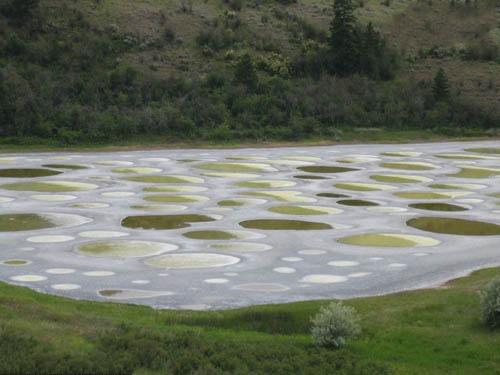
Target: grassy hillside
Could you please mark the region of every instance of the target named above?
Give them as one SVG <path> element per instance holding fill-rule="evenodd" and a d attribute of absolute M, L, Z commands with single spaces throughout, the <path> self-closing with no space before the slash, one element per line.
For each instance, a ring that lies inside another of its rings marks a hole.
<path fill-rule="evenodd" d="M 307 27 L 326 35 L 333 16 L 331 0 L 238 0 L 207 0 L 203 1 L 161 0 L 140 1 L 124 0 L 66 2 L 69 8 L 82 12 L 94 26 L 101 28 L 111 27 L 147 41 L 162 39 L 167 29 L 175 34 L 175 43 L 128 54 L 123 60 L 146 72 L 151 71 L 162 78 L 172 73 L 188 71 L 197 74 L 206 74 L 221 65 L 230 69 L 231 62 L 226 49 L 207 58 L 196 44 L 196 37 L 204 30 L 210 27 L 211 23 L 226 12 L 232 12 L 240 18 L 246 33 L 239 44 L 228 51 L 236 54 L 249 50 L 256 56 L 264 57 L 277 53 L 284 59 L 292 59 L 309 39 Z M 372 22 L 403 55 L 403 68 L 399 74 L 402 78 L 410 76 L 416 79 L 431 79 L 439 65 L 445 67 L 450 78 L 468 99 L 477 100 L 493 105 L 500 105 L 500 23 L 500 4 L 495 1 L 477 1 L 469 7 L 459 0 L 453 8 L 449 0 L 416 1 L 412 0 L 361 0 L 356 3 L 358 7 L 356 13 L 362 23 Z M 460 54 L 481 44 L 489 44 L 494 52 L 489 61 L 487 56 L 464 57 Z M 41 0 L 49 8 L 60 8 L 60 1 Z M 234 10 L 231 4 L 242 4 L 241 10 Z"/>
<path fill-rule="evenodd" d="M 382 79 L 364 74 L 343 76 L 331 71 L 329 26 L 333 18 L 332 0 L 81 0 L 0 0 L 0 133 L 3 143 L 55 143 L 60 144 L 105 143 L 135 139 L 139 136 L 160 137 L 165 140 L 246 141 L 293 141 L 311 139 L 342 140 L 345 129 L 377 128 L 391 130 L 428 131 L 448 136 L 497 135 L 500 122 L 500 49 L 499 6 L 495 0 L 462 1 L 458 0 L 355 0 L 355 15 L 361 28 L 372 22 L 397 62 L 397 67 L 388 67 L 390 75 Z M 439 68 L 443 68 L 449 81 L 450 97 L 440 101 L 433 94 L 432 81 Z M 251 70 L 255 71 L 251 88 L 238 77 L 237 71 L 247 54 Z M 33 4 L 23 17 L 12 11 L 13 4 Z M 364 140 L 361 131 L 357 139 Z"/>
<path fill-rule="evenodd" d="M 500 370 L 499 333 L 486 330 L 480 322 L 478 290 L 493 278 L 500 275 L 500 268 L 478 271 L 465 278 L 452 281 L 439 288 L 400 293 L 386 296 L 356 299 L 345 302 L 359 310 L 363 332 L 360 338 L 340 351 L 315 348 L 309 333 L 309 320 L 326 301 L 259 306 L 227 311 L 201 312 L 157 310 L 131 305 L 75 301 L 37 293 L 25 288 L 0 284 L 0 373 L 5 374 L 47 373 L 70 374 L 154 374 L 158 373 L 181 374 L 247 374 L 288 374 L 292 373 L 317 374 L 497 374 Z"/>

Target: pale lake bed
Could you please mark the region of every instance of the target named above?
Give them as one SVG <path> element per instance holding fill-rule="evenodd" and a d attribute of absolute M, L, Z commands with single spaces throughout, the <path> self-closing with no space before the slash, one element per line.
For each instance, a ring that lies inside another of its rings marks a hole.
<path fill-rule="evenodd" d="M 391 145 L 350 145 L 259 149 L 138 151 L 105 153 L 46 153 L 0 154 L 0 280 L 29 287 L 42 292 L 80 299 L 146 304 L 158 308 L 195 309 L 218 309 L 268 303 L 375 295 L 436 285 L 483 267 L 500 265 L 500 141 Z"/>

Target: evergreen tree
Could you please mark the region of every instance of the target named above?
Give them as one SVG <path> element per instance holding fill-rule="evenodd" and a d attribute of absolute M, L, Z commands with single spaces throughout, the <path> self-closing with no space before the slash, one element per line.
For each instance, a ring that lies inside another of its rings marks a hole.
<path fill-rule="evenodd" d="M 450 95 L 449 88 L 449 82 L 444 70 L 441 67 L 436 74 L 434 78 L 432 89 L 434 97 L 436 101 L 443 101 L 448 99 Z"/>
<path fill-rule="evenodd" d="M 345 76 L 357 73 L 363 74 L 373 79 L 377 79 L 387 80 L 393 78 L 395 72 L 397 68 L 397 56 L 387 45 L 382 35 L 376 31 L 371 22 L 365 27 L 358 24 L 354 13 L 354 6 L 351 0 L 335 0 L 334 5 L 334 16 L 330 28 L 329 51 L 329 69 L 330 73 Z"/>
<path fill-rule="evenodd" d="M 253 90 L 257 87 L 258 79 L 256 71 L 250 55 L 247 53 L 242 56 L 240 60 L 237 64 L 235 69 L 234 78 L 235 82 L 241 84 L 245 85 L 249 90 Z"/>
<path fill-rule="evenodd" d="M 371 21 L 367 26 L 365 30 L 362 31 L 361 49 L 362 51 L 360 54 L 360 71 L 372 78 L 376 79 L 380 77 L 378 63 L 381 58 L 383 46 L 380 35 L 373 27 Z"/>
<path fill-rule="evenodd" d="M 332 59 L 330 68 L 332 72 L 341 75 L 348 75 L 357 71 L 359 67 L 359 34 L 356 28 L 356 19 L 354 15 L 354 6 L 351 0 L 335 0 L 333 9 L 335 14 L 330 27 L 330 46 Z"/>

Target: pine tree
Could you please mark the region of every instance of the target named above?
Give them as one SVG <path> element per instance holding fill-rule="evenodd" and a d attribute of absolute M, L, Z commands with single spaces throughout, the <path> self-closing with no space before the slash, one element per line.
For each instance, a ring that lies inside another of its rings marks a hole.
<path fill-rule="evenodd" d="M 380 34 L 374 29 L 372 23 L 370 22 L 362 33 L 362 51 L 360 54 L 360 71 L 366 74 L 370 77 L 375 79 L 379 78 L 379 62 L 381 59 L 383 44 L 382 46 Z"/>
<path fill-rule="evenodd" d="M 441 67 L 436 74 L 434 78 L 432 89 L 434 97 L 436 101 L 443 101 L 449 98 L 450 94 L 449 89 L 449 82 L 444 70 Z"/>
<path fill-rule="evenodd" d="M 256 87 L 258 82 L 258 78 L 250 55 L 247 53 L 242 56 L 240 60 L 237 64 L 235 69 L 234 78 L 235 82 L 241 84 L 245 85 L 249 90 L 254 90 Z"/>
<path fill-rule="evenodd" d="M 348 75 L 357 71 L 359 63 L 359 34 L 356 29 L 356 19 L 354 15 L 354 6 L 351 0 L 335 0 L 334 5 L 334 16 L 330 28 L 330 41 L 329 41 L 332 57 L 331 68 L 332 72 L 341 75 Z"/>

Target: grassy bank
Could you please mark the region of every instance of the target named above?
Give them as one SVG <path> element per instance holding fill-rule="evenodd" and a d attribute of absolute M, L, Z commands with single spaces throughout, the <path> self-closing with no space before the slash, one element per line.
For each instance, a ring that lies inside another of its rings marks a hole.
<path fill-rule="evenodd" d="M 17 143 L 0 143 L 0 153 L 37 152 L 54 152 L 58 151 L 75 152 L 102 152 L 144 150 L 177 149 L 203 148 L 208 149 L 257 148 L 325 146 L 330 145 L 372 143 L 387 144 L 431 142 L 493 140 L 500 139 L 500 133 L 480 133 L 468 135 L 446 135 L 424 130 L 402 130 L 398 131 L 373 128 L 358 130 L 344 130 L 338 138 L 313 138 L 292 142 L 268 141 L 264 140 L 260 141 L 187 141 L 177 140 L 166 137 L 138 137 L 133 140 L 108 143 L 85 143 L 74 145 L 66 145 L 53 141 L 38 141 L 28 140 Z"/>
<path fill-rule="evenodd" d="M 359 311 L 362 317 L 363 335 L 345 350 L 332 351 L 315 348 L 309 334 L 309 319 L 327 301 L 317 301 L 288 304 L 257 306 L 229 311 L 197 312 L 155 310 L 140 306 L 78 301 L 40 294 L 25 288 L 0 283 L 0 373 L 29 373 L 34 368 L 39 373 L 120 373 L 152 374 L 156 373 L 201 374 L 230 373 L 270 373 L 279 374 L 302 373 L 386 374 L 498 374 L 500 370 L 500 333 L 487 331 L 479 321 L 478 289 L 500 274 L 500 267 L 478 271 L 467 277 L 451 281 L 443 287 L 346 301 Z"/>

